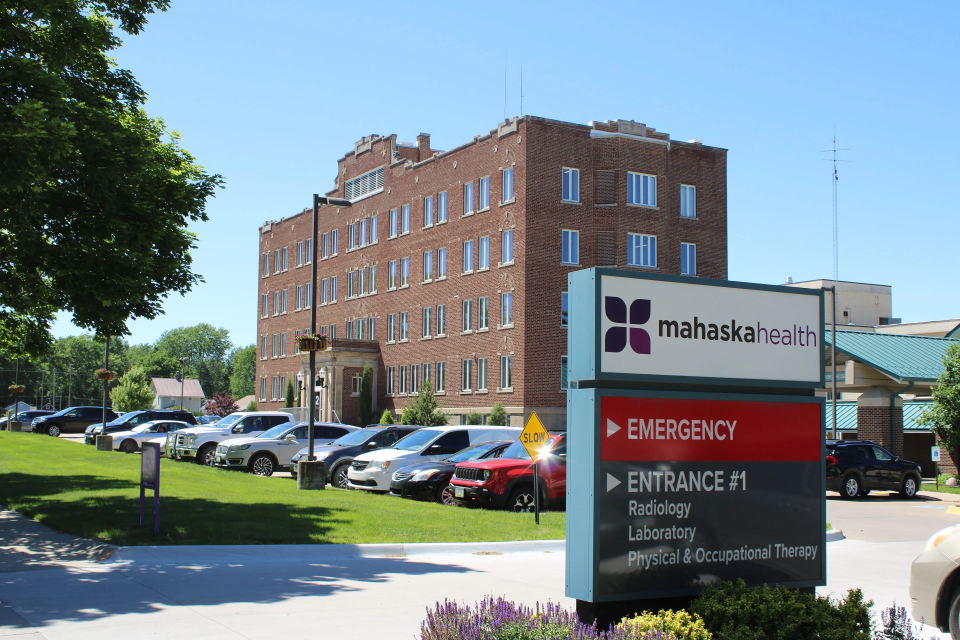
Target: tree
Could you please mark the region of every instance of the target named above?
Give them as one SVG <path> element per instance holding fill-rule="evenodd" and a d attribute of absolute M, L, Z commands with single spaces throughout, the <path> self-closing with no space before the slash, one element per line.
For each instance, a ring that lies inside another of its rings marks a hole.
<path fill-rule="evenodd" d="M 156 370 L 156 374 L 165 377 L 174 377 L 181 369 L 180 357 L 187 358 L 184 367 L 186 377 L 197 377 L 206 395 L 229 391 L 229 371 L 227 357 L 232 348 L 228 330 L 202 323 L 191 327 L 180 327 L 164 332 L 156 342 L 151 360 Z"/>
<path fill-rule="evenodd" d="M 466 425 L 483 425 L 483 415 L 475 411 L 472 411 L 466 415 Z"/>
<path fill-rule="evenodd" d="M 205 410 L 207 415 L 215 415 L 224 417 L 238 411 L 238 407 L 233 397 L 226 393 L 216 393 L 205 403 Z M 247 409 L 256 411 L 256 408 L 252 409 Z"/>
<path fill-rule="evenodd" d="M 501 402 L 498 401 L 492 408 L 488 420 L 487 424 L 495 426 L 508 426 L 509 422 L 509 419 Z"/>
<path fill-rule="evenodd" d="M 241 398 L 255 393 L 256 349 L 255 344 L 235 349 L 229 354 L 228 367 L 230 371 L 229 385 L 231 394 L 235 397 Z"/>
<path fill-rule="evenodd" d="M 380 420 L 380 424 L 384 424 L 388 425 L 392 424 L 396 424 L 393 414 L 388 409 L 383 412 Z"/>
<path fill-rule="evenodd" d="M 417 413 L 413 403 L 408 403 L 402 411 L 399 423 L 405 425 L 420 425 Z"/>
<path fill-rule="evenodd" d="M 434 394 L 432 384 L 425 380 L 416 400 L 406 406 L 401 417 L 401 424 L 410 424 L 424 426 L 442 426 L 448 424 L 449 414 L 443 411 Z"/>
<path fill-rule="evenodd" d="M 243 411 L 252 412 L 258 411 L 258 404 L 255 400 L 251 400 Z"/>
<path fill-rule="evenodd" d="M 134 367 L 121 377 L 118 384 L 109 392 L 114 411 L 126 412 L 147 409 L 151 407 L 155 398 L 146 374 L 142 368 Z"/>
<path fill-rule="evenodd" d="M 933 430 L 937 437 L 946 447 L 955 464 L 960 461 L 960 344 L 954 344 L 947 349 L 943 358 L 944 371 L 938 378 L 938 386 L 932 391 L 933 403 L 918 419 L 919 423 Z"/>
<path fill-rule="evenodd" d="M 372 404 L 371 392 L 372 382 L 372 372 L 369 365 L 365 365 L 363 369 L 361 383 L 360 395 L 358 399 L 358 416 L 357 425 L 361 427 L 371 424 L 374 418 Z"/>
<path fill-rule="evenodd" d="M 58 381 L 58 397 L 60 391 L 69 392 L 76 404 L 99 404 L 102 397 L 103 383 L 95 378 L 94 372 L 104 366 L 105 346 L 103 340 L 97 339 L 90 334 L 78 335 L 57 339 L 45 357 L 39 361 L 39 367 L 47 371 L 46 380 L 46 393 L 52 392 L 51 381 L 53 372 L 57 371 Z M 120 376 L 128 370 L 127 344 L 118 337 L 111 337 L 110 342 L 110 368 Z M 143 370 L 144 375 L 149 383 L 149 373 Z"/>
<path fill-rule="evenodd" d="M 187 225 L 207 220 L 206 201 L 224 183 L 221 176 L 208 174 L 180 144 L 179 134 L 168 132 L 163 120 L 150 118 L 143 109 L 147 96 L 130 72 L 119 68 L 108 54 L 123 43 L 111 19 L 126 33 L 134 36 L 142 30 L 150 13 L 166 10 L 170 0 L 74 0 L 70 2 L 7 4 L 0 14 L 0 63 L 5 79 L 0 85 L 0 254 L 0 344 L 9 354 L 39 356 L 53 343 L 49 325 L 57 309 L 71 312 L 73 323 L 104 337 L 128 335 L 127 320 L 156 317 L 167 294 L 188 292 L 202 278 L 191 270 L 191 252 L 198 238 Z"/>
<path fill-rule="evenodd" d="M 294 387 L 293 383 L 292 378 L 288 378 L 287 381 L 285 393 L 285 402 L 284 406 L 287 408 L 291 408 L 294 407 L 294 402 L 295 396 Z"/>

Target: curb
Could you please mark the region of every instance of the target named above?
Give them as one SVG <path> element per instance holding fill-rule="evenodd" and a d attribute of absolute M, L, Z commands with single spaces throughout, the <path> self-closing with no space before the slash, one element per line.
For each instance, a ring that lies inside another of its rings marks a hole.
<path fill-rule="evenodd" d="M 445 555 L 500 555 L 530 553 L 565 553 L 566 545 L 565 540 L 548 540 L 544 541 L 527 541 L 463 543 L 369 544 L 263 545 L 202 545 L 121 547 L 107 559 L 102 560 L 106 564 L 122 564 L 129 563 L 152 564 L 193 565 L 270 562 L 304 562 L 356 558 L 391 559 Z"/>
<path fill-rule="evenodd" d="M 843 534 L 842 530 L 838 529 L 832 529 L 826 532 L 826 541 L 829 542 L 837 541 L 845 539 L 845 535 Z"/>

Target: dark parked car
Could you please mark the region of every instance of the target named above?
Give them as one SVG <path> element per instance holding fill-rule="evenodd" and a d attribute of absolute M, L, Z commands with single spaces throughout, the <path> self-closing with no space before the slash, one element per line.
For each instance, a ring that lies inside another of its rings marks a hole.
<path fill-rule="evenodd" d="M 324 460 L 328 480 L 334 487 L 347 489 L 347 472 L 354 458 L 359 455 L 394 445 L 397 441 L 420 428 L 415 426 L 387 425 L 373 425 L 353 432 L 342 437 L 328 445 L 315 447 L 316 460 Z M 292 458 L 290 471 L 296 478 L 298 461 L 307 457 L 307 449 L 305 448 Z"/>
<path fill-rule="evenodd" d="M 0 428 L 7 428 L 6 425 L 9 421 L 18 421 L 27 426 L 31 426 L 34 419 L 38 417 L 50 415 L 56 412 L 49 410 L 25 410 L 27 411 L 22 411 L 8 419 L 9 418 L 0 418 Z"/>
<path fill-rule="evenodd" d="M 484 460 L 499 457 L 511 443 L 510 441 L 492 441 L 478 444 L 462 450 L 438 462 L 424 462 L 402 468 L 394 473 L 391 480 L 390 491 L 392 495 L 424 501 L 433 501 L 450 505 L 457 504 L 449 487 L 449 483 L 458 463 L 476 460 Z"/>
<path fill-rule="evenodd" d="M 873 490 L 898 491 L 903 498 L 913 498 L 920 487 L 921 477 L 919 464 L 896 457 L 884 448 L 870 441 L 850 440 L 827 440 L 826 445 L 826 482 L 828 490 L 840 492 L 842 498 L 849 499 L 867 495 Z"/>
<path fill-rule="evenodd" d="M 90 424 L 102 422 L 103 416 L 103 407 L 72 407 L 50 415 L 37 418 L 32 422 L 32 432 L 41 433 L 57 437 L 62 433 L 83 433 Z M 118 415 L 110 409 L 106 411 L 108 420 L 114 420 Z"/>
<path fill-rule="evenodd" d="M 192 426 L 197 425 L 197 420 L 191 412 L 183 410 L 167 410 L 151 409 L 128 412 L 108 423 L 104 431 L 101 421 L 99 421 L 86 427 L 84 440 L 85 444 L 95 444 L 97 435 L 109 435 L 117 432 L 128 431 L 139 425 L 158 420 L 164 420 L 184 422 Z"/>

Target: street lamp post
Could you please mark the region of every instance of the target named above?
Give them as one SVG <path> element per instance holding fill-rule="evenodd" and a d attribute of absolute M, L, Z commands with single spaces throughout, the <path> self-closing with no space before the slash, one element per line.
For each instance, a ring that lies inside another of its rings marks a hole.
<path fill-rule="evenodd" d="M 316 352 L 311 350 L 309 354 L 309 365 L 310 371 L 309 384 L 308 452 L 307 461 L 308 465 L 304 465 L 302 460 L 298 472 L 298 488 L 309 489 L 325 488 L 324 470 L 320 469 L 312 469 L 313 473 L 305 473 L 308 467 L 315 466 L 317 462 L 314 455 L 315 447 L 315 436 L 314 432 L 315 416 Z M 351 206 L 351 201 L 338 198 L 330 198 L 313 194 L 313 208 L 311 246 L 311 285 L 310 298 L 311 318 L 310 331 L 311 335 L 316 335 L 317 317 L 318 246 L 317 242 L 319 210 L 320 206 L 325 205 L 346 208 Z"/>
<path fill-rule="evenodd" d="M 95 442 L 97 451 L 112 451 L 112 436 L 108 435 L 106 430 L 107 420 L 107 406 L 108 388 L 109 380 L 104 376 L 103 383 L 102 423 L 100 435 L 96 436 Z M 105 335 L 105 352 L 104 369 L 109 371 L 109 335 Z"/>
<path fill-rule="evenodd" d="M 180 409 L 183 410 L 184 408 L 183 404 L 184 402 L 184 391 L 185 369 L 185 363 L 187 359 L 186 357 L 180 357 L 181 367 L 181 400 Z"/>

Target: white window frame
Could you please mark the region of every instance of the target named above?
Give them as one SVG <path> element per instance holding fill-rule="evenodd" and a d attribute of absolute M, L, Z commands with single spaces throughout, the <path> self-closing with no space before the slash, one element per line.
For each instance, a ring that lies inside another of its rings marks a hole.
<path fill-rule="evenodd" d="M 692 185 L 688 185 L 680 184 L 680 204 L 681 202 L 680 213 L 681 217 L 690 218 L 697 218 L 696 203 L 696 187 Z"/>
<path fill-rule="evenodd" d="M 407 395 L 407 365 L 399 366 L 399 395 Z"/>
<path fill-rule="evenodd" d="M 479 238 L 478 251 L 478 270 L 482 270 L 489 269 L 490 240 L 489 236 L 484 236 Z"/>
<path fill-rule="evenodd" d="M 657 255 L 657 236 L 653 235 L 628 233 L 628 251 L 627 262 L 629 266 L 633 266 L 649 268 L 657 268 L 658 264 Z"/>
<path fill-rule="evenodd" d="M 501 363 L 501 371 L 500 390 L 512 390 L 512 355 L 506 355 L 500 357 Z"/>
<path fill-rule="evenodd" d="M 466 299 L 462 301 L 462 322 L 461 329 L 462 333 L 470 333 L 473 329 L 473 299 Z"/>
<path fill-rule="evenodd" d="M 473 254 L 474 242 L 472 239 L 463 242 L 463 274 L 473 273 Z"/>
<path fill-rule="evenodd" d="M 328 303 L 328 280 L 325 278 L 320 281 L 321 286 L 320 293 L 320 304 L 324 305 Z"/>
<path fill-rule="evenodd" d="M 461 392 L 467 392 L 472 391 L 472 365 L 473 363 L 471 359 L 463 359 L 461 363 Z"/>
<path fill-rule="evenodd" d="M 476 391 L 487 391 L 488 389 L 487 385 L 488 371 L 488 357 L 477 358 L 477 372 Z"/>
<path fill-rule="evenodd" d="M 395 367 L 389 366 L 385 369 L 387 370 L 386 393 L 387 396 L 394 396 Z"/>
<path fill-rule="evenodd" d="M 396 314 L 388 314 L 387 318 L 388 322 L 387 327 L 387 342 L 392 343 L 396 342 L 396 325 L 397 319 Z"/>
<path fill-rule="evenodd" d="M 432 306 L 427 306 L 422 309 L 422 337 L 427 338 L 431 337 L 432 321 Z"/>
<path fill-rule="evenodd" d="M 329 256 L 329 233 L 324 233 L 321 237 L 321 259 L 327 259 Z"/>
<path fill-rule="evenodd" d="M 338 288 L 338 277 L 333 275 L 330 279 L 330 302 L 333 303 L 337 302 Z"/>
<path fill-rule="evenodd" d="M 436 374 L 435 391 L 439 393 L 445 392 L 445 362 L 438 361 L 435 368 Z"/>
<path fill-rule="evenodd" d="M 513 241 L 514 229 L 501 231 L 501 265 L 513 264 L 514 260 L 513 247 Z"/>
<path fill-rule="evenodd" d="M 513 326 L 513 317 L 512 292 L 503 292 L 501 295 L 501 327 L 508 327 Z"/>
<path fill-rule="evenodd" d="M 410 233 L 410 205 L 406 204 L 401 206 L 401 224 L 400 235 L 404 235 Z"/>
<path fill-rule="evenodd" d="M 562 240 L 561 263 L 568 265 L 579 265 L 579 230 L 562 229 Z"/>
<path fill-rule="evenodd" d="M 628 204 L 638 206 L 657 207 L 657 175 L 633 172 L 628 172 L 627 178 L 628 182 Z"/>
<path fill-rule="evenodd" d="M 478 313 L 477 330 L 481 331 L 489 328 L 489 297 L 484 296 L 479 298 L 478 299 Z"/>
<path fill-rule="evenodd" d="M 446 304 L 442 305 L 437 305 L 437 310 L 436 319 L 437 321 L 436 336 L 446 336 Z"/>
<path fill-rule="evenodd" d="M 297 285 L 296 290 L 296 310 L 299 311 L 303 309 L 303 285 Z"/>
<path fill-rule="evenodd" d="M 465 216 L 474 214 L 474 183 L 472 182 L 465 183 L 463 188 L 464 206 L 463 215 Z"/>
<path fill-rule="evenodd" d="M 401 288 L 409 285 L 410 257 L 400 259 L 400 286 Z"/>
<path fill-rule="evenodd" d="M 447 249 L 443 247 L 437 250 L 437 279 L 445 278 L 447 274 Z"/>
<path fill-rule="evenodd" d="M 501 202 L 502 204 L 513 201 L 515 199 L 514 192 L 514 169 L 511 167 L 502 170 L 502 198 Z"/>
<path fill-rule="evenodd" d="M 433 255 L 431 250 L 423 253 L 423 282 L 430 282 L 433 278 L 433 260 L 432 262 Z"/>
<path fill-rule="evenodd" d="M 369 269 L 370 270 L 369 281 L 369 292 L 371 295 L 376 293 L 377 291 L 376 285 L 377 265 L 371 265 Z"/>
<path fill-rule="evenodd" d="M 397 276 L 398 272 L 397 267 L 397 260 L 390 260 L 388 266 L 388 290 L 392 290 L 396 289 L 397 283 Z"/>
<path fill-rule="evenodd" d="M 484 176 L 479 181 L 479 211 L 484 211 L 490 208 L 490 176 Z"/>
<path fill-rule="evenodd" d="M 434 224 L 434 209 L 433 211 L 434 200 L 433 196 L 427 196 L 424 200 L 424 227 L 432 227 Z"/>
<path fill-rule="evenodd" d="M 562 183 L 561 198 L 562 202 L 575 203 L 580 203 L 579 193 L 580 189 L 580 170 L 575 168 L 566 167 L 562 167 Z"/>
<path fill-rule="evenodd" d="M 305 249 L 304 264 L 312 264 L 313 260 L 313 238 L 306 240 Z"/>
<path fill-rule="evenodd" d="M 400 341 L 403 342 L 408 340 L 408 333 L 409 329 L 408 322 L 408 312 L 401 312 L 399 315 L 399 319 Z"/>
<path fill-rule="evenodd" d="M 283 263 L 283 270 L 284 272 L 288 271 L 289 253 L 289 248 L 284 246 L 282 251 Z"/>
<path fill-rule="evenodd" d="M 297 246 L 296 266 L 299 267 L 303 266 L 304 262 L 303 263 L 304 251 L 304 241 L 298 241 Z"/>
<path fill-rule="evenodd" d="M 261 335 L 261 349 L 260 360 L 267 360 L 269 356 L 268 350 L 269 350 L 269 335 Z"/>
<path fill-rule="evenodd" d="M 443 191 L 438 194 L 437 224 L 439 224 L 447 222 L 447 207 L 448 195 L 446 191 Z"/>
<path fill-rule="evenodd" d="M 398 235 L 399 226 L 398 209 L 394 208 L 389 211 L 389 238 L 396 238 Z"/>
<path fill-rule="evenodd" d="M 310 309 L 313 303 L 313 298 L 312 283 L 307 283 L 305 286 L 305 295 L 304 308 Z"/>
<path fill-rule="evenodd" d="M 681 262 L 681 275 L 693 276 L 697 276 L 697 245 L 694 243 L 685 243 L 681 242 L 680 246 Z"/>
<path fill-rule="evenodd" d="M 269 317 L 269 294 L 262 294 L 262 305 L 261 318 L 265 318 Z"/>
<path fill-rule="evenodd" d="M 370 244 L 374 244 L 378 243 L 378 215 L 373 215 L 370 219 Z"/>
<path fill-rule="evenodd" d="M 331 257 L 338 255 L 338 246 L 339 230 L 334 228 L 331 232 Z"/>

